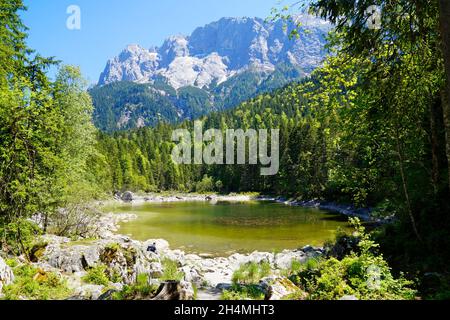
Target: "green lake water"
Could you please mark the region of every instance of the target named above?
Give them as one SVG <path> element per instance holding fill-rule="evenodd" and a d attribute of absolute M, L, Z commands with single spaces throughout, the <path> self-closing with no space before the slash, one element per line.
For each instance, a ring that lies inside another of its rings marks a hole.
<path fill-rule="evenodd" d="M 279 203 L 252 201 L 240 203 L 222 202 L 215 204 L 204 202 L 188 202 L 134 205 L 123 205 L 107 209 L 117 213 L 132 213 L 137 215 L 138 219 L 121 225 L 119 232 L 141 241 L 161 238 L 169 241 L 172 249 L 180 249 L 192 253 L 206 253 L 214 255 L 225 255 L 237 252 L 248 253 L 256 250 L 268 252 L 299 248 L 305 245 L 321 245 L 327 240 L 332 240 L 338 227 L 347 229 L 347 218 L 340 215 L 316 209 L 288 206 Z"/>

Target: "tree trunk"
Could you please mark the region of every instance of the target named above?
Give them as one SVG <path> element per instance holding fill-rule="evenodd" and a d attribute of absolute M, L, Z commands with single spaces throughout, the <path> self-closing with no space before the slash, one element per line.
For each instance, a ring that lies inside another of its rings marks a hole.
<path fill-rule="evenodd" d="M 179 282 L 173 281 L 168 281 L 162 283 L 159 288 L 156 295 L 152 300 L 168 301 L 179 300 L 180 300 L 180 293 Z"/>
<path fill-rule="evenodd" d="M 404 160 L 403 149 L 401 145 L 399 131 L 397 126 L 396 131 L 396 141 L 397 153 L 399 160 L 399 167 L 402 181 L 402 185 L 406 203 L 406 207 L 411 223 L 414 233 L 419 241 L 422 242 L 421 236 L 420 236 L 414 216 L 413 212 L 410 198 L 408 190 L 408 186 L 405 171 L 404 165 L 405 161 Z"/>
<path fill-rule="evenodd" d="M 195 294 L 190 290 L 186 290 L 186 287 L 182 285 L 179 281 L 166 281 L 161 284 L 154 298 L 150 300 L 163 301 L 189 300 L 193 300 Z"/>
<path fill-rule="evenodd" d="M 438 118 L 438 114 L 437 109 L 440 108 L 440 105 L 436 105 L 440 103 L 440 99 L 436 99 L 435 103 L 430 104 L 430 138 L 431 146 L 432 164 L 431 179 L 433 187 L 434 194 L 437 194 L 439 187 L 439 179 L 440 175 L 439 170 L 440 170 L 439 165 L 439 142 L 438 123 L 437 125 Z"/>
<path fill-rule="evenodd" d="M 446 152 L 448 165 L 449 185 L 450 190 L 450 0 L 439 0 L 440 10 L 440 28 L 442 47 L 442 51 L 444 60 L 446 77 L 446 84 L 444 92 L 442 98 L 443 102 L 442 107 L 443 109 L 444 121 L 446 136 Z"/>

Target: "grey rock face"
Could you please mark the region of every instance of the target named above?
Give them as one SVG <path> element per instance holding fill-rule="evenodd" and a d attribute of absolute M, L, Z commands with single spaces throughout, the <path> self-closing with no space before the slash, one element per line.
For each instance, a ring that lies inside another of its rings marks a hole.
<path fill-rule="evenodd" d="M 119 81 L 124 81 L 145 82 L 154 75 L 159 66 L 159 58 L 158 54 L 137 45 L 129 45 L 116 57 L 108 61 L 105 70 L 100 77 L 100 83 L 103 84 Z"/>
<path fill-rule="evenodd" d="M 0 294 L 1 294 L 3 287 L 10 284 L 14 281 L 14 276 L 13 272 L 10 267 L 6 264 L 4 260 L 0 257 Z"/>
<path fill-rule="evenodd" d="M 74 296 L 74 297 L 78 297 L 83 300 L 99 300 L 99 299 L 102 295 L 103 289 L 104 291 L 104 286 L 95 285 L 89 284 L 85 284 L 75 289 Z"/>
<path fill-rule="evenodd" d="M 126 192 L 125 191 L 121 197 L 121 200 L 125 202 L 131 202 L 133 201 L 135 197 L 133 193 L 129 191 Z"/>
<path fill-rule="evenodd" d="M 295 251 L 297 252 L 289 251 L 285 251 L 283 252 L 275 255 L 275 267 L 279 268 L 280 269 L 289 269 L 292 265 L 292 261 L 305 262 L 307 259 L 306 254 L 302 251 Z"/>
<path fill-rule="evenodd" d="M 188 86 L 194 86 L 200 88 L 208 87 L 213 84 L 220 84 L 235 75 L 250 68 L 263 72 L 274 71 L 277 64 L 288 63 L 298 66 L 307 74 L 320 65 L 326 53 L 324 48 L 326 35 L 331 28 L 329 24 L 317 18 L 306 15 L 302 15 L 297 18 L 304 26 L 299 39 L 290 39 L 289 33 L 293 25 L 284 28 L 284 21 L 267 23 L 261 18 L 225 18 L 196 29 L 190 36 L 173 36 L 168 38 L 160 48 L 146 49 L 137 45 L 130 45 L 116 57 L 108 61 L 104 71 L 100 76 L 99 85 L 104 85 L 119 81 L 130 81 L 140 83 L 150 83 L 157 79 L 164 79 L 175 89 Z"/>
<path fill-rule="evenodd" d="M 159 262 L 159 258 L 147 254 L 140 243 L 131 242 L 127 243 L 121 243 L 99 240 L 87 246 L 78 246 L 62 247 L 58 244 L 49 244 L 46 249 L 43 257 L 41 261 L 47 263 L 49 267 L 57 269 L 69 274 L 82 273 L 98 265 L 102 264 L 106 266 L 110 275 L 119 276 L 123 283 L 130 284 L 136 282 L 137 276 L 141 274 L 146 274 L 151 278 L 156 278 L 162 276 L 162 267 Z"/>
<path fill-rule="evenodd" d="M 300 292 L 300 289 L 292 282 L 286 278 L 278 277 L 268 277 L 260 280 L 260 286 L 265 293 L 265 300 L 280 300 L 286 297 Z"/>

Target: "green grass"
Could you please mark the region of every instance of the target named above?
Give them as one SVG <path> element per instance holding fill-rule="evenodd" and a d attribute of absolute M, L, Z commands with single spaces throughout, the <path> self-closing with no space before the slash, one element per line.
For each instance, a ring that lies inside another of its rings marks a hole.
<path fill-rule="evenodd" d="M 304 267 L 304 263 L 301 262 L 301 261 L 294 259 L 293 259 L 289 268 L 281 271 L 281 275 L 288 278 L 299 273 Z M 312 260 L 314 259 L 309 259 Z"/>
<path fill-rule="evenodd" d="M 241 265 L 234 273 L 232 277 L 232 282 L 235 284 L 243 284 L 247 285 L 256 284 L 263 278 L 269 276 L 271 273 L 271 265 L 267 262 L 255 263 L 251 262 L 246 264 Z"/>

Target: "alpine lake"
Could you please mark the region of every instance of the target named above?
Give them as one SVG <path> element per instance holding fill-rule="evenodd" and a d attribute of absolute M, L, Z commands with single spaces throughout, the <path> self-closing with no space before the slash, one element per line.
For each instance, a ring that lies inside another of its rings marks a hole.
<path fill-rule="evenodd" d="M 293 249 L 300 248 L 306 245 L 321 246 L 328 240 L 333 240 L 338 229 L 349 229 L 348 218 L 342 215 L 313 208 L 307 208 L 266 201 L 247 201 L 245 202 L 198 202 L 148 203 L 136 205 L 130 204 L 121 204 L 107 208 L 110 212 L 135 214 L 137 219 L 121 224 L 118 232 L 137 240 L 144 241 L 150 239 L 164 239 L 168 241 L 172 249 L 179 249 L 189 253 L 204 254 L 214 256 L 226 256 L 237 252 L 242 253 L 249 253 L 254 251 L 271 252 L 279 252 L 285 249 Z"/>

